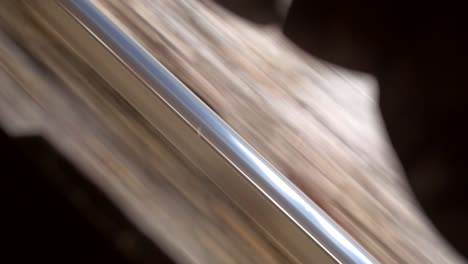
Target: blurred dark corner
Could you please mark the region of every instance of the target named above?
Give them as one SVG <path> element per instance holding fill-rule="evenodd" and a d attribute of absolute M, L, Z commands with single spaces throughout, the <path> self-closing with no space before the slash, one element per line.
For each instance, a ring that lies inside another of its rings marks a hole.
<path fill-rule="evenodd" d="M 281 13 L 279 9 L 278 11 L 277 1 L 271 0 L 258 0 L 254 1 L 244 0 L 216 0 L 214 1 L 231 11 L 256 23 L 264 24 L 279 23 L 282 19 Z"/>
<path fill-rule="evenodd" d="M 12 137 L 0 130 L 0 143 L 2 166 L 1 203 L 2 207 L 1 228 L 3 249 L 0 262 L 5 263 L 26 263 L 31 260 L 54 263 L 173 263 L 165 253 L 139 231 L 115 206 L 68 161 L 40 136 Z"/>
<path fill-rule="evenodd" d="M 392 0 L 384 1 L 355 0 L 351 1 L 329 0 L 325 1 L 293 0 L 285 16 L 279 16 L 275 7 L 280 0 L 240 0 L 236 1 L 214 0 L 236 14 L 257 23 L 274 23 L 282 26 L 284 34 L 299 47 L 316 57 L 341 66 L 373 74 L 379 82 L 379 107 L 389 139 L 400 161 L 412 190 L 422 209 L 442 235 L 461 253 L 468 257 L 468 177 L 468 126 L 467 117 L 468 79 L 466 75 L 468 56 L 468 13 L 463 1 L 445 1 L 441 2 Z"/>

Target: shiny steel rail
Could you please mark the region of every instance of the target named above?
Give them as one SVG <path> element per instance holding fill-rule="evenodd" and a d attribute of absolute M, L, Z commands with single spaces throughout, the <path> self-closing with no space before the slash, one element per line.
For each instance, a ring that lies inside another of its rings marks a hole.
<path fill-rule="evenodd" d="M 263 158 L 186 87 L 172 74 L 133 39 L 126 34 L 87 0 L 63 0 L 59 1 L 44 1 L 39 8 L 46 18 L 77 53 L 85 59 L 121 93 L 153 124 L 182 152 L 228 195 L 293 259 L 300 263 L 377 263 L 374 259 L 370 256 L 344 232 L 306 196 L 283 175 Z M 141 104 L 142 101 L 148 102 L 149 98 L 158 98 L 147 104 Z"/>

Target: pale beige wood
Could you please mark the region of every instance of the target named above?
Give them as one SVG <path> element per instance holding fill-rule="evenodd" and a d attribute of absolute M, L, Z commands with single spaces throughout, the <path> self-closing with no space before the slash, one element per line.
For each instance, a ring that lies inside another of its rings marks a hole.
<path fill-rule="evenodd" d="M 255 26 L 234 17 L 207 1 L 183 0 L 101 0 L 95 2 L 118 23 L 144 45 L 180 78 L 211 105 L 222 117 L 334 218 L 375 256 L 384 263 L 455 263 L 459 261 L 431 231 L 414 205 L 381 128 L 374 101 L 375 85 L 369 77 L 335 68 L 307 56 L 285 41 L 275 29 Z M 93 177 L 106 192 L 154 238 L 165 241 L 167 246 L 188 263 L 287 263 L 287 261 L 219 191 L 186 162 L 149 126 L 101 79 L 32 21 L 28 13 L 21 13 L 20 1 L 2 1 L 1 27 L 8 35 L 2 34 L 0 40 L 1 81 L 0 98 L 0 125 L 16 133 L 40 132 L 44 134 Z"/>
<path fill-rule="evenodd" d="M 12 134 L 36 133 L 44 136 L 48 139 L 91 178 L 151 239 L 160 244 L 180 263 L 291 263 L 288 259 L 264 237 L 263 233 L 204 175 L 158 133 L 156 129 L 150 124 L 85 63 L 72 53 L 40 23 L 20 1 L 2 1 L 0 11 L 0 76 L 2 85 L 0 91 L 0 124 Z"/>
<path fill-rule="evenodd" d="M 208 1 L 184 0 L 94 0 L 114 21 L 140 42 L 220 114 L 223 118 L 316 202 L 375 256 L 384 263 L 453 263 L 459 260 L 436 235 L 421 215 L 410 194 L 386 139 L 375 105 L 376 83 L 371 77 L 337 68 L 314 59 L 293 47 L 273 28 L 262 28 L 238 19 Z"/>

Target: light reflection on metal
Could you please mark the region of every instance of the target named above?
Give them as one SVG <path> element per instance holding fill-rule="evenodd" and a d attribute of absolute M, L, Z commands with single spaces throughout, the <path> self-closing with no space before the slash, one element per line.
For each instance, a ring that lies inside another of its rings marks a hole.
<path fill-rule="evenodd" d="M 199 99 L 160 63 L 137 43 L 123 32 L 106 17 L 89 0 L 64 0 L 59 2 L 70 12 L 102 42 L 108 49 L 145 82 L 202 137 L 235 166 L 256 187 L 264 194 L 284 213 L 328 253 L 340 263 L 377 263 L 374 259 L 370 256 L 342 230 L 304 194 L 283 175 L 263 158 Z"/>

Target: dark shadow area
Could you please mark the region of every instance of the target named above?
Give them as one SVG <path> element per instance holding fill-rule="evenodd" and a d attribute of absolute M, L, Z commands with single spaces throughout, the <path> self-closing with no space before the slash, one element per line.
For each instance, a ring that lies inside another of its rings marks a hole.
<path fill-rule="evenodd" d="M 0 141 L 2 166 L 1 203 L 1 233 L 4 247 L 1 256 L 1 263 L 26 263 L 31 260 L 53 263 L 174 263 L 167 255 L 143 234 L 110 202 L 108 198 L 69 162 L 41 137 L 26 137 L 12 138 L 0 130 Z"/>

